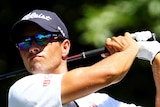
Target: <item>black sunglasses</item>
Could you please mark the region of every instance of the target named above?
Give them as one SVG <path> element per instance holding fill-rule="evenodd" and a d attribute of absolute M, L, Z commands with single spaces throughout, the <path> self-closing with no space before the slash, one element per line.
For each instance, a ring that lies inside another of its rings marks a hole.
<path fill-rule="evenodd" d="M 54 33 L 40 33 L 33 36 L 28 36 L 24 38 L 23 38 L 18 42 L 16 43 L 16 47 L 21 50 L 26 50 L 30 48 L 32 41 L 33 39 L 38 45 L 43 46 L 49 43 L 49 42 L 53 42 L 51 41 L 55 40 L 55 37 L 57 37 L 56 40 L 59 41 L 61 41 L 65 39 L 63 38 L 62 37 L 61 33 L 56 33 L 58 32 Z"/>

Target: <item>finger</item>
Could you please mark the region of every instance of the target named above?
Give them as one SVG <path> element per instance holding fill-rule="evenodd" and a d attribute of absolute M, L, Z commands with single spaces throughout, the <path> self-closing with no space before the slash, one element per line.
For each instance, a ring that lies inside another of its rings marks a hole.
<path fill-rule="evenodd" d="M 111 53 L 110 54 L 116 53 L 114 52 L 117 52 L 116 48 L 114 48 L 114 41 L 110 38 L 109 37 L 106 41 L 106 46 L 107 50 Z"/>
<path fill-rule="evenodd" d="M 102 53 L 101 56 L 103 58 L 105 58 L 109 56 L 111 54 L 109 53 Z"/>
<path fill-rule="evenodd" d="M 119 37 L 114 37 L 112 38 L 113 46 L 114 50 L 117 52 L 124 50 L 128 45 L 128 44 L 123 36 L 117 36 Z"/>

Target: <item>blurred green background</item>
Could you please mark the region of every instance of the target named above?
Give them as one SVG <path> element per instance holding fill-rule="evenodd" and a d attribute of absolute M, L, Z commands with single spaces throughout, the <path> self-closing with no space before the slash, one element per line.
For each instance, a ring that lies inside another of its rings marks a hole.
<path fill-rule="evenodd" d="M 95 0 L 33 0 L 22 1 L 16 0 L 0 0 L 0 28 L 1 33 L 0 46 L 1 46 L 0 53 L 0 74 L 9 73 L 19 70 L 24 68 L 22 61 L 17 50 L 14 45 L 9 41 L 10 30 L 12 26 L 15 22 L 21 18 L 21 16 L 27 12 L 37 8 L 50 10 L 56 12 L 66 25 L 68 29 L 72 45 L 70 55 L 78 54 L 80 52 L 94 49 L 99 48 L 104 46 L 105 38 L 114 36 L 123 35 L 125 31 L 133 33 L 139 31 L 149 30 L 155 33 L 157 40 L 160 40 L 160 0 L 103 0 L 99 1 Z M 120 83 L 110 86 L 98 91 L 107 93 L 116 99 L 129 103 L 134 103 L 146 107 L 154 107 L 155 95 L 155 87 L 152 74 L 151 68 L 149 62 L 136 59 L 127 75 Z M 9 87 L 18 79 L 26 75 L 27 74 L 21 74 L 13 77 L 2 79 L 0 81 L 1 86 L 0 89 L 0 98 L 1 102 L 0 107 L 7 107 L 7 96 Z M 68 63 L 69 69 L 81 66 L 87 66 L 93 64 L 98 61 L 102 59 L 99 55 L 94 57 L 76 61 Z"/>

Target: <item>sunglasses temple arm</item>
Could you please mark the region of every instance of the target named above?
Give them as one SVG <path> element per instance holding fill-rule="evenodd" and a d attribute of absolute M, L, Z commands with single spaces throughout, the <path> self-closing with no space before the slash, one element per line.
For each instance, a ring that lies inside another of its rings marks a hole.
<path fill-rule="evenodd" d="M 88 51 L 80 53 L 80 54 L 75 55 L 68 57 L 67 58 L 67 62 L 69 62 L 77 60 L 84 59 L 98 55 L 102 54 L 103 53 L 108 52 L 106 48 L 104 47 L 102 48 L 100 48 Z M 26 69 L 21 69 L 19 70 L 14 71 L 7 73 L 1 74 L 0 76 L 0 80 L 1 80 L 13 77 L 24 74 L 29 74 Z"/>

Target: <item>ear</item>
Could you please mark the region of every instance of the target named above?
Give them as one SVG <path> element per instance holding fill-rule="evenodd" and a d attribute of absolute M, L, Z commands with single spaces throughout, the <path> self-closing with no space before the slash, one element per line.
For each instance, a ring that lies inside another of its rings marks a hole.
<path fill-rule="evenodd" d="M 70 45 L 71 45 L 69 40 L 67 39 L 66 39 L 61 43 L 62 53 L 62 59 L 66 59 L 69 53 L 70 49 Z"/>

